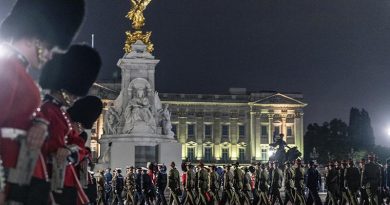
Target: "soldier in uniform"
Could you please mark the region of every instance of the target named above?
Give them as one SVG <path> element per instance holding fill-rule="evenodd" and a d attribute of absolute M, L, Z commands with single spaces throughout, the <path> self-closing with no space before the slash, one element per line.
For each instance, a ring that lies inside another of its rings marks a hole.
<path fill-rule="evenodd" d="M 339 171 L 340 193 L 341 200 L 340 204 L 343 205 L 345 205 L 348 201 L 348 193 L 344 183 L 345 181 L 345 173 L 347 168 L 347 164 L 348 164 L 346 160 L 342 160 L 341 165 Z"/>
<path fill-rule="evenodd" d="M 209 186 L 209 182 L 208 173 L 204 166 L 203 162 L 200 162 L 198 165 L 199 169 L 198 180 L 198 184 L 199 198 L 197 204 L 199 204 L 206 205 L 208 202 L 206 195 L 206 193 L 209 189 L 208 184 Z"/>
<path fill-rule="evenodd" d="M 191 163 L 187 163 L 186 166 L 186 175 L 184 183 L 184 188 L 185 198 L 183 204 L 186 205 L 186 204 L 195 205 L 195 202 L 194 189 L 197 189 L 197 187 L 194 187 L 195 175 L 194 171 L 193 170 L 193 166 Z"/>
<path fill-rule="evenodd" d="M 144 198 L 142 190 L 142 168 L 140 167 L 137 168 L 137 173 L 136 173 L 134 178 L 135 186 L 135 193 L 134 204 L 145 204 Z"/>
<path fill-rule="evenodd" d="M 131 166 L 128 168 L 128 172 L 126 173 L 125 182 L 126 196 L 125 205 L 135 205 L 134 196 L 135 185 L 134 172 L 134 168 L 135 167 Z"/>
<path fill-rule="evenodd" d="M 99 170 L 97 177 L 96 176 L 97 186 L 98 193 L 97 200 L 97 205 L 105 205 L 105 201 L 104 198 L 105 194 L 104 187 L 105 181 L 104 176 L 104 172 L 103 170 Z"/>
<path fill-rule="evenodd" d="M 301 160 L 297 158 L 296 162 L 296 166 L 294 170 L 294 178 L 295 196 L 295 204 L 299 205 L 303 205 L 305 204 L 304 191 L 304 170 L 301 164 Z"/>
<path fill-rule="evenodd" d="M 144 169 L 143 171 L 142 180 L 142 189 L 143 195 L 145 199 L 145 201 L 147 205 L 151 205 L 153 202 L 153 185 L 151 177 L 148 174 L 148 169 Z"/>
<path fill-rule="evenodd" d="M 230 169 L 231 165 L 227 165 L 223 168 L 225 168 L 223 176 L 223 189 L 221 203 L 219 204 L 225 204 L 229 202 L 230 205 L 232 201 L 233 191 L 233 175 Z"/>
<path fill-rule="evenodd" d="M 241 202 L 241 204 L 245 204 L 249 205 L 251 204 L 250 195 L 252 189 L 251 186 L 251 176 L 249 172 L 249 168 L 248 167 L 244 167 L 243 189 L 242 190 L 243 196 Z"/>
<path fill-rule="evenodd" d="M 44 174 L 34 173 L 30 184 L 18 184 L 11 182 L 18 179 L 8 179 L 9 170 L 17 167 L 18 159 L 31 157 L 29 156 L 19 156 L 19 136 L 24 136 L 29 151 L 37 152 L 41 147 L 45 139 L 48 125 L 47 119 L 38 115 L 37 109 L 41 103 L 39 90 L 31 76 L 27 72 L 28 68 L 40 69 L 52 58 L 53 54 L 59 51 L 66 51 L 81 23 L 84 15 L 84 4 L 82 0 L 70 4 L 64 0 L 55 1 L 45 0 L 36 1 L 20 0 L 15 3 L 11 12 L 2 23 L 0 27 L 0 49 L 5 52 L 0 57 L 0 99 L 0 110 L 1 114 L 0 119 L 0 158 L 4 167 L 5 175 L 8 184 L 5 193 L 4 186 L 0 186 L 0 204 L 4 203 L 6 195 L 10 201 L 37 204 L 42 204 L 46 202 L 48 196 L 44 196 L 41 190 L 48 194 L 48 184 Z M 31 174 L 31 173 L 21 173 L 24 177 Z"/>
<path fill-rule="evenodd" d="M 317 170 L 313 161 L 310 161 L 309 164 L 309 168 L 306 175 L 307 175 L 306 185 L 309 190 L 309 196 L 307 200 L 307 205 L 312 205 L 314 201 L 315 205 L 322 205 L 322 203 L 318 193 L 319 187 L 321 187 L 321 176 L 318 170 Z"/>
<path fill-rule="evenodd" d="M 105 171 L 104 177 L 105 179 L 104 190 L 105 188 L 105 195 L 104 200 L 105 198 L 105 204 L 108 205 L 110 201 L 111 197 L 112 199 L 111 195 L 112 191 L 112 187 L 111 187 L 113 175 L 112 175 L 110 167 L 109 169 L 108 167 Z"/>
<path fill-rule="evenodd" d="M 257 204 L 259 200 L 258 190 L 260 174 L 260 169 L 261 163 L 259 162 L 258 161 L 255 165 L 255 169 L 254 173 L 252 173 L 254 176 L 253 193 L 252 191 L 253 199 L 253 204 Z"/>
<path fill-rule="evenodd" d="M 112 181 L 113 193 L 113 198 L 112 205 L 119 204 L 117 205 L 122 205 L 123 203 L 122 196 L 122 192 L 124 188 L 124 179 L 121 173 L 121 169 L 117 167 L 115 176 L 114 176 Z"/>
<path fill-rule="evenodd" d="M 232 165 L 234 166 L 233 175 L 233 185 L 234 191 L 232 197 L 232 203 L 240 204 L 241 198 L 242 198 L 243 182 L 243 172 L 239 167 L 239 162 L 236 162 Z"/>
<path fill-rule="evenodd" d="M 372 205 L 378 205 L 378 190 L 380 186 L 380 169 L 378 165 L 374 163 L 372 154 L 371 156 L 370 154 L 368 157 L 368 163 L 365 164 L 363 174 L 363 181 L 362 185 L 366 190 L 369 200 L 369 204 Z"/>
<path fill-rule="evenodd" d="M 338 204 L 337 203 L 337 194 L 339 190 L 339 173 L 337 169 L 336 171 L 335 163 L 333 162 L 330 163 L 330 168 L 327 175 L 326 180 L 327 187 L 329 199 L 329 204 L 334 205 Z"/>
<path fill-rule="evenodd" d="M 284 174 L 285 184 L 284 183 L 285 191 L 285 198 L 284 205 L 288 205 L 286 204 L 290 201 L 293 205 L 294 203 L 294 194 L 295 196 L 294 189 L 294 171 L 291 166 L 291 163 L 288 161 L 285 163 L 286 167 Z"/>
<path fill-rule="evenodd" d="M 173 202 L 175 205 L 179 205 L 180 204 L 178 196 L 180 193 L 181 192 L 180 187 L 180 175 L 178 171 L 175 166 L 175 162 L 171 162 L 171 170 L 169 171 L 168 180 L 168 187 L 170 190 L 169 205 L 171 205 Z"/>
<path fill-rule="evenodd" d="M 162 205 L 167 205 L 167 204 L 164 193 L 166 188 L 168 179 L 167 180 L 166 166 L 164 165 L 159 165 L 158 168 L 157 178 L 156 180 L 157 194 L 157 198 L 156 205 L 160 205 L 162 202 Z"/>
<path fill-rule="evenodd" d="M 357 205 L 358 201 L 357 200 L 357 194 L 361 185 L 360 184 L 360 175 L 359 170 L 358 168 L 354 166 L 354 163 L 352 159 L 349 160 L 349 165 L 345 172 L 344 181 L 344 185 L 348 193 L 348 203 L 352 205 Z"/>
<path fill-rule="evenodd" d="M 279 204 L 283 204 L 283 202 L 281 198 L 279 189 L 281 188 L 282 184 L 283 177 L 283 173 L 281 169 L 279 167 L 279 163 L 280 162 L 276 161 L 273 164 L 273 170 L 271 178 L 271 185 L 270 190 L 271 200 L 271 204 L 274 205 L 277 199 L 279 202 Z"/>
<path fill-rule="evenodd" d="M 268 205 L 269 203 L 269 201 L 267 197 L 268 195 L 269 185 L 268 181 L 269 175 L 265 164 L 261 164 L 261 168 L 259 177 L 258 188 L 259 194 L 258 194 L 260 198 L 258 203 L 256 204 L 259 205 Z"/>
<path fill-rule="evenodd" d="M 362 205 L 368 205 L 369 203 L 368 195 L 367 194 L 366 189 L 363 184 L 363 177 L 364 169 L 366 162 L 366 161 L 363 157 L 360 161 L 359 165 L 360 177 L 360 185 L 361 183 L 360 192 L 360 197 L 359 204 Z"/>
<path fill-rule="evenodd" d="M 209 192 L 212 198 L 212 200 L 210 204 L 215 205 L 217 205 L 218 204 L 220 199 L 219 198 L 219 184 L 220 186 L 219 180 L 219 176 L 217 172 L 216 171 L 216 167 L 215 165 L 211 165 L 210 167 L 211 169 L 209 173 Z"/>

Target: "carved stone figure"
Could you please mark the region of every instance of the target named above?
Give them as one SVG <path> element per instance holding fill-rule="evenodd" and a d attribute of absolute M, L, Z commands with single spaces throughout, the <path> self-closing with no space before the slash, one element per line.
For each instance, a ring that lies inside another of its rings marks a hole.
<path fill-rule="evenodd" d="M 171 131 L 172 127 L 171 120 L 170 121 L 171 114 L 168 109 L 169 104 L 165 104 L 163 110 L 162 108 L 161 117 L 161 124 L 163 129 L 163 133 L 161 134 L 168 135 L 173 135 L 173 132 Z"/>
<path fill-rule="evenodd" d="M 117 130 L 120 120 L 119 114 L 117 112 L 114 107 L 110 107 L 107 111 L 105 117 L 105 126 L 104 128 L 105 134 L 117 134 L 118 132 L 118 130 Z"/>
<path fill-rule="evenodd" d="M 156 124 L 154 116 L 152 113 L 152 108 L 149 100 L 147 96 L 147 84 L 141 80 L 135 79 L 130 84 L 131 88 L 129 90 L 129 96 L 131 96 L 131 100 L 129 101 L 124 114 L 126 120 L 123 132 L 128 134 L 132 132 L 135 127 L 146 132 L 152 130 L 154 134 L 156 130 Z M 135 91 L 135 95 L 133 95 L 132 91 Z"/>
<path fill-rule="evenodd" d="M 132 6 L 131 10 L 130 10 L 126 16 L 126 17 L 132 21 L 132 25 L 133 29 L 139 30 L 144 26 L 145 22 L 145 18 L 143 14 L 143 12 L 151 1 L 152 0 L 131 0 Z"/>

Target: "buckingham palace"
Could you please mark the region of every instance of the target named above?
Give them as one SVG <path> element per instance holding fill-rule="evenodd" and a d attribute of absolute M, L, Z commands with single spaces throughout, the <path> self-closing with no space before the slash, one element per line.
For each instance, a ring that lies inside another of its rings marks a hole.
<path fill-rule="evenodd" d="M 182 160 L 189 161 L 197 161 L 201 160 L 207 163 L 226 163 L 237 161 L 248 164 L 254 160 L 266 161 L 272 153 L 269 144 L 273 142 L 274 137 L 280 133 L 284 133 L 287 144 L 291 147 L 296 146 L 303 154 L 303 137 L 304 133 L 303 120 L 303 108 L 308 104 L 304 102 L 302 93 L 282 93 L 271 91 L 249 92 L 244 88 L 230 88 L 226 94 L 198 94 L 164 93 L 158 93 L 163 105 L 167 105 L 171 115 L 172 129 L 175 138 L 182 146 Z M 120 84 L 112 83 L 97 83 L 91 93 L 101 97 L 105 106 L 105 111 L 111 105 L 120 91 Z M 92 130 L 91 148 L 95 159 L 102 155 L 98 141 L 104 133 L 104 111 Z"/>

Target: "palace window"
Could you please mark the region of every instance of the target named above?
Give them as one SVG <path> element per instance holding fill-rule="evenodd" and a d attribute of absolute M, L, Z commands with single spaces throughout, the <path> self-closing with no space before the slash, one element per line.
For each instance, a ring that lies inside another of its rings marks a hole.
<path fill-rule="evenodd" d="M 239 148 L 239 161 L 243 162 L 244 160 L 245 162 L 245 148 Z"/>
<path fill-rule="evenodd" d="M 286 142 L 289 144 L 293 144 L 295 143 L 293 134 L 293 130 L 292 126 L 287 126 L 287 133 Z"/>
<path fill-rule="evenodd" d="M 228 138 L 229 136 L 229 125 L 222 125 L 222 138 Z"/>
<path fill-rule="evenodd" d="M 195 125 L 193 124 L 187 124 L 187 136 L 190 137 L 195 137 Z"/>
<path fill-rule="evenodd" d="M 222 148 L 222 155 L 221 160 L 225 162 L 227 162 L 229 159 L 229 149 L 227 148 Z"/>
<path fill-rule="evenodd" d="M 273 132 L 274 136 L 276 136 L 280 134 L 280 126 L 275 126 L 274 129 L 274 134 Z"/>
<path fill-rule="evenodd" d="M 261 159 L 263 160 L 267 160 L 267 149 L 261 149 Z"/>
<path fill-rule="evenodd" d="M 210 147 L 205 147 L 205 152 L 204 159 L 206 162 L 210 162 L 212 158 L 212 148 Z"/>
<path fill-rule="evenodd" d="M 194 161 L 195 159 L 195 148 L 193 147 L 188 147 L 187 150 L 187 157 L 189 161 Z"/>
<path fill-rule="evenodd" d="M 177 124 L 172 124 L 172 129 L 171 129 L 174 134 L 174 138 L 177 139 Z"/>
<path fill-rule="evenodd" d="M 245 125 L 240 125 L 238 126 L 239 130 L 239 136 L 240 138 L 244 138 L 245 136 Z"/>
<path fill-rule="evenodd" d="M 287 126 L 287 137 L 292 137 L 293 135 L 292 131 L 292 127 L 291 126 Z"/>
<path fill-rule="evenodd" d="M 204 128 L 204 132 L 205 138 L 211 138 L 212 136 L 212 125 L 208 124 L 205 124 Z"/>
<path fill-rule="evenodd" d="M 264 125 L 262 125 L 261 128 L 261 136 L 264 138 L 268 138 L 268 126 Z"/>

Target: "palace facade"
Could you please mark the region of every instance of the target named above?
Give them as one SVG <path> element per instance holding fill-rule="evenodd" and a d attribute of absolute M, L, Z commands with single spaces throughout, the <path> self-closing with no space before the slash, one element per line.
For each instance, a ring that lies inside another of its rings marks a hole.
<path fill-rule="evenodd" d="M 304 133 L 303 120 L 303 109 L 307 104 L 303 102 L 303 95 L 299 93 L 280 93 L 271 91 L 263 92 L 248 92 L 242 88 L 231 88 L 228 94 L 221 95 L 217 94 L 190 94 L 158 93 L 163 105 L 168 105 L 171 115 L 172 130 L 175 134 L 175 138 L 182 144 L 182 159 L 188 161 L 196 161 L 201 160 L 207 163 L 227 163 L 238 161 L 245 164 L 257 160 L 267 161 L 272 152 L 269 145 L 278 133 L 284 133 L 285 139 L 289 146 L 296 146 L 303 154 L 303 137 Z M 100 83 L 95 85 L 91 93 L 102 98 L 106 109 L 111 105 L 121 89 L 121 85 L 112 83 Z M 103 128 L 104 111 L 92 130 L 91 148 L 96 159 L 100 154 L 99 139 L 104 132 Z"/>

